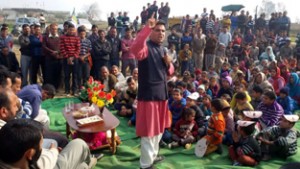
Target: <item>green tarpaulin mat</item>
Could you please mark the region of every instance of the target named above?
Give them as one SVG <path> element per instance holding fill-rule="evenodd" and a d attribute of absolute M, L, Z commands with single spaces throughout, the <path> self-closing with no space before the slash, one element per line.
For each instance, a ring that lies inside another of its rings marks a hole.
<path fill-rule="evenodd" d="M 140 140 L 135 134 L 135 128 L 127 126 L 128 118 L 116 117 L 120 120 L 120 124 L 117 128 L 117 131 L 123 143 L 118 146 L 116 154 L 112 155 L 109 149 L 98 150 L 99 153 L 104 153 L 105 156 L 97 162 L 96 169 L 135 169 L 139 168 L 140 146 Z M 185 149 L 180 147 L 175 149 L 161 148 L 160 150 L 160 154 L 166 157 L 164 161 L 155 165 L 159 169 L 222 169 L 233 168 L 231 169 L 240 168 L 253 168 L 251 167 L 240 167 L 233 166 L 228 156 L 227 146 L 223 146 L 223 155 L 216 154 L 212 154 L 201 159 L 197 158 L 194 154 L 194 144 L 191 149 Z M 65 134 L 66 122 L 61 111 L 67 102 L 72 101 L 79 104 L 80 100 L 75 98 L 54 98 L 56 99 L 47 100 L 43 102 L 42 107 L 48 111 L 49 116 L 51 120 L 50 129 Z M 274 158 L 267 162 L 262 162 L 254 168 L 265 169 L 278 169 L 282 165 L 288 162 L 300 162 L 300 152 L 298 151 L 296 155 L 291 156 L 286 159 Z M 297 129 L 300 129 L 300 123 L 295 124 Z M 298 139 L 298 149 L 300 145 L 300 143 Z M 114 114 L 117 112 L 113 111 L 111 112 Z"/>

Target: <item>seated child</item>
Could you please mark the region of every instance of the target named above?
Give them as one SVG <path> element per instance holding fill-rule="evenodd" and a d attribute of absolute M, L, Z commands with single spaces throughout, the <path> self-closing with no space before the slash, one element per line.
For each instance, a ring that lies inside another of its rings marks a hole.
<path fill-rule="evenodd" d="M 235 94 L 234 94 L 230 103 L 231 108 L 234 109 L 232 108 L 236 107 L 236 94 L 239 92 L 244 92 L 246 94 L 246 98 L 248 102 L 251 102 L 251 98 L 249 94 L 248 93 L 247 89 L 244 84 L 240 84 L 239 82 L 239 84 L 234 86 L 235 92 Z"/>
<path fill-rule="evenodd" d="M 183 119 L 182 117 L 176 124 L 174 130 L 173 128 L 174 134 L 172 135 L 172 139 L 174 140 L 170 145 L 169 143 L 169 148 L 177 147 L 181 145 L 188 149 L 189 148 L 191 147 L 191 143 L 195 142 L 198 134 L 198 127 L 196 121 L 194 120 L 195 118 L 196 113 L 193 109 L 189 108 L 186 108 L 184 111 Z"/>
<path fill-rule="evenodd" d="M 175 87 L 176 89 L 176 85 L 175 82 L 171 81 L 170 81 L 167 83 L 167 87 L 169 98 L 172 97 L 172 92 Z"/>
<path fill-rule="evenodd" d="M 293 112 L 295 109 L 296 102 L 289 96 L 289 89 L 286 87 L 285 87 L 281 89 L 280 88 L 279 95 L 276 100 L 282 107 L 284 111 L 284 114 L 293 114 Z"/>
<path fill-rule="evenodd" d="M 209 87 L 212 92 L 212 98 L 216 98 L 219 91 L 220 87 L 218 83 L 216 78 L 215 77 L 211 77 L 209 82 L 209 84 L 210 82 Z"/>
<path fill-rule="evenodd" d="M 243 115 L 242 120 L 245 121 L 254 121 L 255 123 L 255 129 L 252 135 L 255 137 L 256 137 L 256 136 L 262 129 L 261 125 L 260 124 L 259 119 L 262 115 L 262 112 L 260 111 L 243 111 Z"/>
<path fill-rule="evenodd" d="M 229 76 L 231 70 L 230 67 L 231 65 L 227 62 L 226 62 L 222 64 L 222 67 L 220 73 L 220 79 L 225 78 L 227 76 Z"/>
<path fill-rule="evenodd" d="M 197 92 L 199 93 L 199 99 L 202 100 L 203 96 L 206 95 L 205 85 L 203 84 L 202 84 L 197 88 Z"/>
<path fill-rule="evenodd" d="M 225 94 L 224 93 L 221 97 L 221 99 L 223 99 L 227 101 L 229 103 L 231 103 L 231 99 L 232 100 L 230 96 L 231 95 Z"/>
<path fill-rule="evenodd" d="M 203 112 L 196 103 L 199 96 L 200 95 L 196 92 L 193 93 L 187 97 L 187 101 L 186 108 L 190 108 L 194 110 L 196 114 L 195 116 L 195 120 L 198 126 L 198 138 L 200 138 L 205 135 L 206 129 L 205 123 L 206 119 L 204 114 Z"/>
<path fill-rule="evenodd" d="M 208 76 L 208 72 L 206 71 L 202 71 L 201 76 L 202 77 L 198 80 L 198 84 L 202 84 L 204 80 L 209 80 Z"/>
<path fill-rule="evenodd" d="M 232 145 L 233 142 L 232 138 L 232 134 L 234 131 L 235 126 L 233 114 L 232 108 L 231 110 L 229 103 L 226 100 L 222 99 L 223 103 L 222 107 L 222 113 L 225 120 L 225 129 L 223 139 L 223 144 L 230 145 Z"/>
<path fill-rule="evenodd" d="M 261 131 L 257 136 L 257 138 L 261 143 L 261 147 L 263 155 L 263 160 L 268 160 L 274 155 L 286 158 L 289 156 L 297 153 L 297 133 L 293 128 L 296 122 L 298 121 L 299 117 L 298 115 L 283 115 L 283 117 L 280 121 L 279 126 L 275 126 L 270 129 Z"/>
<path fill-rule="evenodd" d="M 247 101 L 247 97 L 245 92 L 238 92 L 235 96 L 236 102 L 236 106 L 233 108 L 235 121 L 243 119 L 242 118 L 242 110 L 254 110 L 250 103 Z"/>
<path fill-rule="evenodd" d="M 206 117 L 210 117 L 212 115 L 211 106 L 211 100 L 212 100 L 210 96 L 208 95 L 204 95 L 202 99 L 202 103 L 200 104 L 200 108 L 203 112 Z M 206 119 L 205 121 L 207 121 Z"/>
<path fill-rule="evenodd" d="M 176 122 L 182 117 L 182 112 L 184 108 L 186 105 L 186 100 L 183 96 L 182 90 L 175 88 L 172 92 L 172 96 L 173 100 L 172 103 L 169 103 L 169 110 L 171 111 L 172 115 L 172 126 L 175 126 Z"/>
<path fill-rule="evenodd" d="M 177 88 L 178 88 L 182 91 L 182 95 L 184 99 L 186 99 L 188 95 L 192 94 L 187 90 L 187 83 L 182 81 L 179 81 L 177 84 Z"/>
<path fill-rule="evenodd" d="M 211 117 L 208 122 L 207 134 L 203 137 L 207 140 L 207 145 L 208 145 L 205 155 L 207 155 L 211 153 L 216 151 L 217 153 L 222 154 L 222 148 L 221 146 L 225 129 L 225 120 L 221 112 L 223 107 L 222 106 L 223 101 L 220 99 L 216 99 L 211 102 L 211 109 L 213 113 L 211 116 Z"/>
<path fill-rule="evenodd" d="M 258 86 L 254 86 L 251 93 L 251 101 L 250 103 L 255 110 L 256 110 L 262 99 L 262 96 L 263 92 L 262 88 Z"/>
<path fill-rule="evenodd" d="M 231 99 L 232 97 L 234 92 L 232 86 L 232 78 L 229 76 L 227 76 L 223 78 L 222 79 L 221 81 L 222 85 L 217 95 L 217 98 L 221 97 L 223 94 L 227 94 L 230 95 Z"/>
<path fill-rule="evenodd" d="M 229 74 L 231 77 L 233 81 L 234 82 L 238 80 L 238 76 L 237 75 L 238 73 L 242 73 L 241 69 L 240 71 L 239 68 L 239 64 L 240 63 L 236 62 L 232 65 L 232 69 Z"/>
<path fill-rule="evenodd" d="M 208 77 L 210 80 L 213 76 L 215 79 L 219 79 L 219 75 L 218 74 L 215 70 L 215 69 L 211 64 L 208 69 Z"/>
<path fill-rule="evenodd" d="M 205 88 L 206 94 L 211 96 L 212 98 L 213 96 L 211 89 L 209 87 L 209 81 L 208 80 L 204 80 L 202 84 L 206 87 Z"/>
<path fill-rule="evenodd" d="M 268 91 L 263 94 L 262 102 L 258 105 L 257 110 L 264 112 L 260 118 L 260 123 L 263 129 L 267 128 L 268 127 L 273 127 L 274 125 L 278 125 L 280 119 L 284 113 L 284 111 L 281 105 L 279 105 L 276 101 L 276 95 L 275 93 L 271 91 Z"/>
<path fill-rule="evenodd" d="M 229 147 L 229 155 L 235 166 L 237 165 L 254 166 L 258 164 L 261 158 L 261 150 L 259 145 L 255 138 L 252 137 L 252 133 L 254 132 L 255 127 L 255 122 L 249 121 L 242 121 L 240 120 L 237 122 L 238 126 L 238 133 L 241 137 L 240 138 L 236 137 L 232 138 L 234 139 L 234 143 L 233 145 Z"/>
<path fill-rule="evenodd" d="M 239 81 L 239 83 L 244 85 L 247 90 L 248 84 L 245 78 L 247 78 L 244 76 L 246 76 L 243 72 L 239 72 L 238 74 L 237 72 L 237 77 L 238 77 L 237 81 Z"/>

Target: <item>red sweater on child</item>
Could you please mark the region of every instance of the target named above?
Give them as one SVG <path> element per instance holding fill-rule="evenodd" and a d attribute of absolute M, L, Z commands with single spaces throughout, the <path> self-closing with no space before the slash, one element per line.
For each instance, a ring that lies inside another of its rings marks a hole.
<path fill-rule="evenodd" d="M 176 123 L 175 127 L 174 132 L 177 136 L 182 138 L 181 133 L 182 135 L 185 131 L 189 130 L 195 138 L 198 134 L 198 127 L 195 121 L 196 120 L 191 121 L 183 120 L 185 119 L 181 119 Z"/>

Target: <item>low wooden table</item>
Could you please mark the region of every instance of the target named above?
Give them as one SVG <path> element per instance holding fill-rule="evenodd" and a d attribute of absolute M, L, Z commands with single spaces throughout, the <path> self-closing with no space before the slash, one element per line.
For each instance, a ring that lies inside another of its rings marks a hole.
<path fill-rule="evenodd" d="M 120 122 L 105 106 L 103 110 L 103 115 L 99 117 L 103 118 L 103 121 L 101 122 L 94 123 L 90 125 L 79 127 L 76 122 L 72 114 L 73 111 L 78 110 L 81 108 L 89 105 L 89 103 L 80 103 L 78 104 L 74 104 L 74 108 L 70 111 L 66 111 L 66 108 L 63 109 L 63 114 L 67 122 L 66 125 L 66 134 L 68 138 L 71 133 L 71 128 L 74 130 L 84 133 L 90 133 L 105 132 L 109 130 L 111 130 L 111 143 L 109 144 L 103 145 L 96 149 L 101 149 L 106 147 L 110 148 L 113 154 L 115 154 L 117 144 L 115 138 L 115 131 Z M 93 105 L 95 108 L 95 114 L 100 114 L 99 108 L 95 105 Z"/>

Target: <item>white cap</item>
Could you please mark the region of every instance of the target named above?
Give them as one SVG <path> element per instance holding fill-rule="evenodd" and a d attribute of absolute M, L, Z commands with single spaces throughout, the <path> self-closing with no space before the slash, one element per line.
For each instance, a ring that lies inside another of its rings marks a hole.
<path fill-rule="evenodd" d="M 239 120 L 238 119 L 237 124 L 242 127 L 246 127 L 257 122 L 252 121 L 245 121 Z"/>
<path fill-rule="evenodd" d="M 297 115 L 283 115 L 285 119 L 289 121 L 290 122 L 297 122 L 299 120 L 299 116 Z"/>
<path fill-rule="evenodd" d="M 254 118 L 260 118 L 262 115 L 262 111 L 243 111 L 243 113 L 245 116 L 253 119 Z"/>
<path fill-rule="evenodd" d="M 187 97 L 193 100 L 197 100 L 199 97 L 199 93 L 198 92 L 194 92 L 188 96 Z"/>
<path fill-rule="evenodd" d="M 206 85 L 202 84 L 196 89 L 200 89 L 205 90 L 205 86 Z"/>

